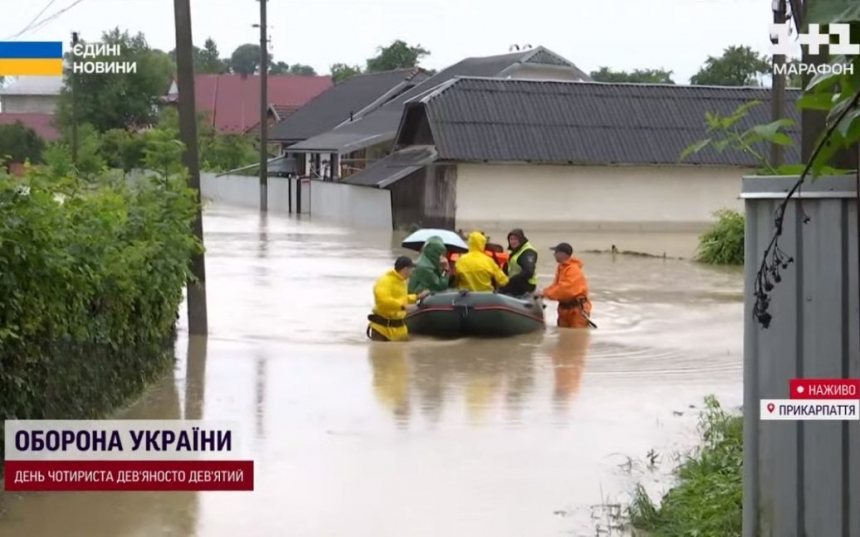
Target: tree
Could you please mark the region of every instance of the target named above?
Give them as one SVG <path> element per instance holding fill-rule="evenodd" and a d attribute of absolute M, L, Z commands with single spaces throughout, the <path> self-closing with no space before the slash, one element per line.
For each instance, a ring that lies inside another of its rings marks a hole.
<path fill-rule="evenodd" d="M 308 65 L 298 64 L 290 65 L 283 61 L 274 62 L 270 57 L 269 62 L 269 69 L 268 73 L 274 75 L 285 75 L 314 76 L 317 74 L 313 67 Z"/>
<path fill-rule="evenodd" d="M 313 67 L 307 65 L 299 64 L 290 65 L 289 74 L 303 76 L 314 76 L 317 74 Z"/>
<path fill-rule="evenodd" d="M 367 72 L 377 72 L 417 67 L 422 59 L 430 54 L 429 50 L 425 49 L 419 45 L 415 46 L 411 46 L 401 40 L 395 40 L 392 44 L 386 47 L 378 47 L 378 53 L 374 58 L 369 58 L 366 62 L 366 68 Z"/>
<path fill-rule="evenodd" d="M 261 54 L 259 45 L 255 44 L 243 44 L 236 48 L 232 54 L 230 60 L 231 71 L 236 74 L 251 75 L 257 73 L 260 65 L 260 58 Z"/>
<path fill-rule="evenodd" d="M 202 74 L 223 74 L 227 72 L 228 68 L 224 60 L 220 58 L 220 54 L 216 44 L 211 38 L 207 38 L 202 49 L 195 49 L 195 72 Z"/>
<path fill-rule="evenodd" d="M 668 71 L 661 69 L 636 69 L 630 72 L 624 71 L 615 71 L 607 67 L 602 67 L 597 71 L 590 72 L 591 79 L 598 82 L 627 83 L 673 84 L 676 84 L 672 78 L 672 71 Z"/>
<path fill-rule="evenodd" d="M 730 46 L 724 50 L 722 56 L 718 57 L 709 56 L 702 68 L 690 79 L 690 83 L 694 85 L 739 86 L 759 86 L 761 76 L 770 73 L 771 64 L 768 58 L 759 54 L 748 46 Z"/>
<path fill-rule="evenodd" d="M 343 63 L 337 63 L 330 66 L 330 74 L 334 83 L 337 84 L 351 77 L 362 73 L 361 67 L 356 65 L 350 65 Z"/>
<path fill-rule="evenodd" d="M 101 42 L 110 45 L 120 45 L 121 56 L 95 57 L 92 61 L 136 65 L 135 73 L 79 73 L 67 72 L 66 81 L 58 101 L 57 124 L 65 129 L 72 123 L 71 95 L 71 81 L 74 84 L 79 112 L 77 119 L 79 123 L 89 123 L 100 132 L 116 128 L 123 129 L 151 124 L 157 118 L 157 109 L 173 78 L 174 64 L 166 53 L 150 48 L 143 34 L 139 33 L 131 37 L 128 32 L 121 32 L 118 28 L 103 34 Z"/>
<path fill-rule="evenodd" d="M 290 73 L 290 66 L 286 63 L 281 61 L 275 62 L 270 61 L 269 74 L 278 75 L 284 75 Z"/>
<path fill-rule="evenodd" d="M 0 126 L 0 164 L 5 162 L 22 163 L 29 161 L 33 163 L 39 163 L 42 159 L 42 153 L 45 147 L 45 143 L 42 139 L 36 132 L 19 121 L 14 123 Z"/>

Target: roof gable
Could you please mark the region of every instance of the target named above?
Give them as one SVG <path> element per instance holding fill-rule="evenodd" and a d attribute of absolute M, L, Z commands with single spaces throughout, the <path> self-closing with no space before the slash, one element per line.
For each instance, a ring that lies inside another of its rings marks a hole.
<path fill-rule="evenodd" d="M 426 73 L 417 69 L 404 69 L 377 73 L 372 73 L 354 76 L 322 92 L 277 125 L 271 133 L 271 140 L 290 141 L 300 141 L 335 128 L 344 122 L 359 116 L 376 102 L 386 97 L 397 96 L 401 92 L 407 90 L 427 77 Z"/>
<path fill-rule="evenodd" d="M 544 58 L 557 58 L 568 64 L 570 69 L 578 71 L 573 64 L 542 47 L 538 47 L 495 56 L 467 58 L 435 74 L 372 113 L 329 132 L 313 137 L 292 147 L 297 150 L 321 151 L 325 150 L 346 152 L 358 149 L 380 141 L 394 139 L 406 103 L 420 98 L 440 85 L 460 77 L 499 77 L 509 69 L 530 60 L 540 61 Z"/>
<path fill-rule="evenodd" d="M 543 163 L 605 164 L 676 164 L 681 152 L 691 144 L 708 137 L 704 121 L 705 111 L 728 115 L 743 104 L 755 100 L 762 101 L 761 105 L 751 109 L 740 128 L 770 122 L 770 88 L 750 88 L 573 82 L 516 79 L 460 78 L 426 96 L 412 106 L 422 109 L 422 114 L 405 113 L 396 144 L 427 143 L 426 139 L 414 142 L 409 139 L 418 127 L 405 125 L 406 121 L 418 121 L 425 115 L 440 160 L 459 161 L 523 161 Z M 721 152 L 708 148 L 684 161 L 689 164 L 741 166 L 756 166 L 756 160 L 735 150 Z M 791 89 L 786 96 L 787 116 L 799 123 L 799 114 L 793 105 L 801 92 Z M 799 162 L 798 144 L 786 149 L 786 162 Z M 790 136 L 799 139 L 799 126 L 786 130 Z"/>

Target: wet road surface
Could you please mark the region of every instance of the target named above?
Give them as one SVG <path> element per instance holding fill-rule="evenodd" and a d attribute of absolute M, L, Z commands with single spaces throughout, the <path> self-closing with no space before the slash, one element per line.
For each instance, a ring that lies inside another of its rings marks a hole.
<path fill-rule="evenodd" d="M 713 393 L 728 405 L 741 404 L 742 277 L 739 271 L 699 267 L 688 262 L 601 254 L 581 254 L 592 292 L 597 331 L 556 331 L 508 340 L 370 344 L 363 336 L 373 282 L 400 252 L 390 235 L 354 231 L 218 206 L 209 208 L 205 218 L 210 336 L 188 338 L 183 315 L 176 371 L 118 417 L 213 419 L 239 422 L 256 463 L 255 493 L 73 493 L 5 495 L 0 534 L 5 537 L 271 536 L 440 537 L 595 535 L 592 505 L 622 502 L 637 481 L 659 481 L 663 473 L 652 474 L 643 462 L 652 450 L 665 456 L 688 449 L 695 441 L 695 421 L 704 396 Z M 561 237 L 529 236 L 541 252 L 540 284 L 549 283 L 555 270 L 546 248 Z M 549 303 L 548 319 L 554 321 L 554 303 Z"/>

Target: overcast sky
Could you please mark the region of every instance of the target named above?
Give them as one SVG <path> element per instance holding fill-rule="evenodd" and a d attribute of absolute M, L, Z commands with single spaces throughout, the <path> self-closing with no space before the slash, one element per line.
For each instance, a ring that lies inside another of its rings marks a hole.
<path fill-rule="evenodd" d="M 587 72 L 605 65 L 615 69 L 664 68 L 675 72 L 675 82 L 686 83 L 709 55 L 718 55 L 729 45 L 749 45 L 763 53 L 768 53 L 771 12 L 768 0 L 314 0 L 268 0 L 268 13 L 274 60 L 312 65 L 322 75 L 334 62 L 363 63 L 380 46 L 399 39 L 428 48 L 432 54 L 421 65 L 439 70 L 465 57 L 506 53 L 512 44 L 543 45 L 573 62 Z M 82 0 L 75 6 L 43 26 L 20 36 L 17 40 L 69 40 L 72 31 L 79 31 L 84 39 L 94 40 L 105 30 L 115 27 L 143 32 L 152 46 L 166 50 L 174 48 L 173 0 Z M 251 25 L 259 21 L 259 2 L 254 0 L 191 0 L 194 40 L 199 46 L 211 35 L 225 58 L 240 44 L 259 41 L 259 33 Z M 0 39 L 5 40 L 22 31 L 41 10 L 50 4 L 42 18 L 74 4 L 74 0 L 0 0 Z"/>

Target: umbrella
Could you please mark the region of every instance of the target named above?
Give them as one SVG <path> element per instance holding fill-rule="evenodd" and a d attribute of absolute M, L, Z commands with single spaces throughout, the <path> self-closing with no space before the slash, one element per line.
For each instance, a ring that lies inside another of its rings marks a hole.
<path fill-rule="evenodd" d="M 422 229 L 413 233 L 404 239 L 401 245 L 404 248 L 416 251 L 420 251 L 428 239 L 435 236 L 440 238 L 446 246 L 450 252 L 455 252 L 462 253 L 468 251 L 468 247 L 464 240 L 456 233 L 448 230 L 440 229 Z"/>

